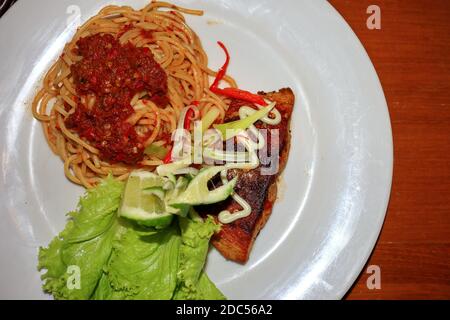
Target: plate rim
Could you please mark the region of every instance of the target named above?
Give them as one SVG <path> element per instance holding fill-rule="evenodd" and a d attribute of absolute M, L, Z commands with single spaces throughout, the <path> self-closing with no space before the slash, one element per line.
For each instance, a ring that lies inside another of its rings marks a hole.
<path fill-rule="evenodd" d="M 358 278 L 364 270 L 364 267 L 368 262 L 375 249 L 382 232 L 388 211 L 392 189 L 394 168 L 394 145 L 392 125 L 389 107 L 381 81 L 377 71 L 364 45 L 356 33 L 344 17 L 329 1 L 325 1 L 334 12 L 344 23 L 347 29 L 357 41 L 361 51 L 364 54 L 370 65 L 376 78 L 380 93 L 382 97 L 386 114 L 385 122 L 387 123 L 388 136 L 391 138 L 387 141 L 389 150 L 389 163 L 388 172 L 389 180 L 388 185 L 385 189 L 384 201 L 384 209 L 380 219 L 376 228 L 376 231 L 369 241 L 370 241 L 370 248 L 365 255 L 360 264 L 360 272 L 354 275 L 351 280 L 346 284 L 345 289 L 342 289 L 339 295 L 339 299 L 343 299 L 350 291 L 354 284 L 355 285 Z"/>

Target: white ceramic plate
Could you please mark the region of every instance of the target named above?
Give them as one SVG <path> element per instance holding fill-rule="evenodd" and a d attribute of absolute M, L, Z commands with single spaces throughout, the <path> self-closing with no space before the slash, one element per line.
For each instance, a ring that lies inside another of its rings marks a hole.
<path fill-rule="evenodd" d="M 280 198 L 267 225 L 258 238 L 248 263 L 242 266 L 225 260 L 213 249 L 209 255 L 207 270 L 213 280 L 230 299 L 337 299 L 343 296 L 357 277 L 373 248 L 383 222 L 390 191 L 393 161 L 391 128 L 385 98 L 375 71 L 365 51 L 355 35 L 339 14 L 325 1 L 219 0 L 215 1 L 177 0 L 177 4 L 206 10 L 204 17 L 188 17 L 188 21 L 199 34 L 211 59 L 210 66 L 217 69 L 224 57 L 216 44 L 217 39 L 225 42 L 233 55 L 229 71 L 244 89 L 270 91 L 289 86 L 294 90 L 297 98 L 292 124 L 293 142 L 288 165 L 280 184 Z M 38 246 L 45 244 L 65 226 L 65 213 L 74 209 L 83 190 L 65 179 L 61 160 L 52 154 L 44 139 L 40 125 L 31 116 L 30 103 L 42 76 L 74 33 L 77 21 L 70 18 L 80 10 L 82 22 L 93 15 L 104 5 L 124 3 L 140 8 L 146 4 L 143 0 L 116 1 L 106 0 L 20 0 L 0 21 L 0 238 L 0 298 L 49 298 L 41 292 L 39 274 L 36 270 Z"/>

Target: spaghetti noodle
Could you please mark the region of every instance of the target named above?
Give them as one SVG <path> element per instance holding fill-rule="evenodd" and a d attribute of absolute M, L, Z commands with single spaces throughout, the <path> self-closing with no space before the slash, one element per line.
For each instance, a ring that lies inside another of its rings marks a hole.
<path fill-rule="evenodd" d="M 195 103 L 200 111 L 197 117 L 202 117 L 214 108 L 219 112 L 219 120 L 224 118 L 229 100 L 217 95 L 210 90 L 209 81 L 217 73 L 208 68 L 208 58 L 196 33 L 187 25 L 183 14 L 202 15 L 202 11 L 186 9 L 164 2 L 152 2 L 139 11 L 127 6 L 107 6 L 78 29 L 74 37 L 65 47 L 63 53 L 49 70 L 43 81 L 43 87 L 36 95 L 32 105 L 33 114 L 43 125 L 44 133 L 50 147 L 64 162 L 64 174 L 74 183 L 92 188 L 106 176 L 111 174 L 121 180 L 126 179 L 131 171 L 137 167 L 145 167 L 151 169 L 163 163 L 161 159 L 151 154 L 146 154 L 135 163 L 131 161 L 119 162 L 106 157 L 100 148 L 78 130 L 74 124 L 74 116 L 82 107 L 89 111 L 99 106 L 99 96 L 95 97 L 84 91 L 82 95 L 79 87 L 80 79 L 75 79 L 74 70 L 86 58 L 80 54 L 79 46 L 80 40 L 97 35 L 112 35 L 121 46 L 131 46 L 135 48 L 145 48 L 167 75 L 167 100 L 163 102 L 152 99 L 152 93 L 144 90 L 136 92 L 130 99 L 131 112 L 125 120 L 142 140 L 143 148 L 152 145 L 164 147 L 169 145 L 171 133 L 175 130 L 182 109 Z M 226 75 L 223 79 L 232 87 L 236 87 L 236 82 Z"/>

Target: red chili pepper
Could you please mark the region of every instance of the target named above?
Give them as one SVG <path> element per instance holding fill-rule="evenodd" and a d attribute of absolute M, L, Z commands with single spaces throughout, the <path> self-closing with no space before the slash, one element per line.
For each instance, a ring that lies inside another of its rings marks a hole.
<path fill-rule="evenodd" d="M 260 96 L 247 91 L 235 88 L 228 88 L 222 89 L 218 87 L 219 83 L 225 75 L 229 64 L 230 58 L 229 52 L 225 46 L 222 42 L 218 41 L 219 46 L 224 50 L 226 56 L 226 60 L 223 66 L 219 70 L 213 83 L 210 88 L 211 91 L 217 94 L 223 95 L 228 97 L 242 100 L 256 104 L 263 105 L 263 106 L 267 105 L 264 99 Z"/>
<path fill-rule="evenodd" d="M 184 121 L 184 129 L 188 130 L 189 131 L 190 129 L 191 121 L 194 115 L 194 110 L 191 108 L 189 108 L 186 113 Z"/>
<path fill-rule="evenodd" d="M 220 94 L 228 97 L 237 99 L 242 100 L 256 104 L 263 105 L 261 106 L 266 106 L 267 104 L 264 99 L 260 96 L 244 90 L 242 90 L 235 88 L 226 88 L 222 89 L 218 88 L 211 88 L 211 91 L 217 94 Z"/>
<path fill-rule="evenodd" d="M 222 42 L 218 41 L 218 45 L 224 50 L 226 56 L 226 60 L 224 64 L 219 70 L 213 83 L 210 88 L 214 88 L 218 87 L 219 83 L 223 78 L 225 75 L 227 71 L 228 66 L 230 61 L 230 56 L 228 51 L 224 44 Z"/>
<path fill-rule="evenodd" d="M 163 163 L 166 164 L 171 163 L 172 161 L 172 157 L 173 145 L 163 160 Z"/>

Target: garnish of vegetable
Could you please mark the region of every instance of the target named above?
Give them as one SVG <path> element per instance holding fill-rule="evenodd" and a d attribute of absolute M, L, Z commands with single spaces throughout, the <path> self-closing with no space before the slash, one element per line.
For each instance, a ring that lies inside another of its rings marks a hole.
<path fill-rule="evenodd" d="M 220 41 L 217 41 L 218 45 L 222 48 L 226 56 L 226 60 L 224 64 L 219 70 L 213 83 L 211 86 L 211 88 L 218 88 L 219 82 L 223 79 L 226 74 L 227 70 L 230 60 L 230 56 L 228 51 L 224 44 Z"/>
<path fill-rule="evenodd" d="M 163 230 L 158 230 L 136 226 L 120 218 L 117 214 L 124 188 L 124 184 L 109 177 L 81 198 L 77 210 L 70 213 L 68 222 L 64 230 L 50 242 L 47 248 L 40 248 L 38 269 L 43 271 L 42 278 L 44 291 L 53 295 L 55 299 L 83 300 L 85 299 L 122 300 L 206 299 L 210 300 L 225 299 L 223 295 L 208 278 L 204 270 L 205 263 L 211 236 L 220 229 L 211 216 L 205 219 L 193 217 L 192 210 L 187 218 L 176 217 L 176 221 Z M 80 287 L 69 286 L 71 268 L 75 267 L 79 268 L 78 279 Z"/>
<path fill-rule="evenodd" d="M 208 129 L 209 129 L 219 116 L 220 114 L 219 110 L 216 108 L 212 108 L 203 116 L 202 121 L 202 133 L 203 133 Z"/>
<path fill-rule="evenodd" d="M 157 174 L 162 177 L 167 176 L 170 174 L 174 174 L 178 170 L 186 168 L 190 166 L 191 162 L 189 158 L 187 158 L 182 160 L 165 164 L 158 166 L 156 169 Z"/>
<path fill-rule="evenodd" d="M 211 88 L 210 90 L 215 93 L 218 94 L 232 98 L 241 100 L 255 104 L 257 104 L 263 106 L 267 105 L 267 104 L 264 99 L 260 96 L 247 91 L 235 88 L 223 88 L 225 89 L 217 88 Z"/>
<path fill-rule="evenodd" d="M 145 226 L 163 229 L 172 223 L 173 215 L 167 212 L 164 200 L 165 191 L 163 189 L 165 182 L 163 178 L 150 172 L 140 171 L 133 171 L 130 175 L 127 181 L 124 192 L 121 205 L 119 209 L 119 215 L 127 219 L 134 221 L 139 224 Z"/>
<path fill-rule="evenodd" d="M 214 125 L 214 128 L 220 131 L 224 140 L 230 139 L 236 136 L 241 132 L 247 129 L 257 121 L 264 117 L 275 107 L 276 103 L 274 102 L 266 107 L 264 107 L 245 118 L 231 122 L 226 123 L 222 124 Z"/>
<path fill-rule="evenodd" d="M 186 113 L 184 121 L 184 129 L 188 130 L 189 132 L 191 125 L 191 124 L 194 114 L 195 113 L 193 108 L 189 108 L 186 112 Z"/>
<path fill-rule="evenodd" d="M 173 145 L 168 152 L 163 160 L 164 165 L 165 164 L 168 164 L 172 162 L 172 157 Z"/>
<path fill-rule="evenodd" d="M 159 166 L 155 171 L 159 174 L 143 171 L 133 171 L 128 178 L 119 211 L 119 215 L 140 225 L 150 227 L 154 227 L 160 229 L 165 228 L 171 224 L 174 215 L 186 216 L 192 206 L 216 203 L 224 200 L 232 194 L 237 181 L 237 178 L 225 183 L 221 186 L 212 190 L 208 187 L 209 181 L 219 173 L 227 168 L 223 166 L 218 166 L 205 168 L 199 171 L 197 169 L 189 167 L 189 162 L 185 161 L 181 161 Z M 179 175 L 178 179 L 174 175 Z"/>
<path fill-rule="evenodd" d="M 162 146 L 154 144 L 150 144 L 152 145 L 147 146 L 144 152 L 144 153 L 148 155 L 153 156 L 159 159 L 165 159 L 168 153 L 168 149 Z"/>
<path fill-rule="evenodd" d="M 237 182 L 237 178 L 234 179 L 213 190 L 209 190 L 208 183 L 212 178 L 222 171 L 226 170 L 227 167 L 219 166 L 202 169 L 198 174 L 189 184 L 184 192 L 174 199 L 170 200 L 169 204 L 170 206 L 191 205 L 200 205 L 216 203 L 224 200 L 231 195 Z"/>
<path fill-rule="evenodd" d="M 264 99 L 260 96 L 247 91 L 235 88 L 225 88 L 223 89 L 219 88 L 219 83 L 224 77 L 226 73 L 230 60 L 230 56 L 228 50 L 222 42 L 218 41 L 218 45 L 222 48 L 226 56 L 226 60 L 223 66 L 218 71 L 214 81 L 210 88 L 211 92 L 218 94 L 228 97 L 242 100 L 263 106 L 267 105 Z"/>

